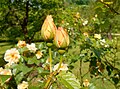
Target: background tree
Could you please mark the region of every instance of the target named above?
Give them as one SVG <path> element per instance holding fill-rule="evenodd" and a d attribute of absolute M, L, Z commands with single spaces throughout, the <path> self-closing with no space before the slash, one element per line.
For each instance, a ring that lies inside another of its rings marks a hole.
<path fill-rule="evenodd" d="M 18 40 L 24 40 L 28 43 L 31 43 L 33 41 L 42 41 L 40 33 L 41 27 L 46 16 L 50 14 L 53 16 L 54 21 L 57 26 L 57 27 L 61 26 L 67 30 L 70 36 L 70 44 L 68 52 L 64 55 L 65 57 L 64 61 L 66 61 L 69 65 L 69 71 L 75 73 L 76 75 L 80 82 L 80 85 L 83 86 L 84 79 L 88 74 L 87 78 L 91 79 L 91 84 L 95 85 L 100 86 L 100 83 L 96 84 L 96 81 L 100 79 L 101 80 L 103 84 L 107 81 L 108 85 L 110 84 L 115 85 L 116 89 L 120 86 L 119 82 L 120 78 L 120 74 L 119 65 L 120 63 L 118 55 L 119 55 L 119 49 L 118 49 L 120 46 L 117 39 L 113 39 L 112 34 L 114 33 L 118 33 L 120 28 L 120 10 L 119 3 L 120 5 L 120 0 L 6 0 L 2 1 L 0 1 L 0 35 L 3 40 L 3 36 L 4 37 L 9 40 L 12 41 L 16 42 Z M 109 47 L 104 47 L 104 46 L 100 44 L 101 40 L 106 37 L 106 33 L 108 38 L 114 40 L 108 40 L 105 44 L 109 43 Z M 102 37 L 99 41 L 99 39 L 94 39 L 93 36 L 95 33 L 99 33 L 103 36 Z M 53 51 L 54 58 L 57 57 L 57 53 L 55 48 Z M 82 34 L 86 32 L 89 36 L 86 35 L 86 37 Z M 58 62 L 57 58 L 54 62 L 54 64 Z M 46 51 L 47 49 L 44 44 L 43 48 L 44 46 Z M 84 66 L 87 70 L 87 73 L 84 68 Z M 76 73 L 77 67 L 78 69 L 77 73 Z M 47 56 L 47 52 L 45 52 L 46 54 Z M 83 72 L 85 71 L 86 73 Z"/>
<path fill-rule="evenodd" d="M 42 24 L 44 19 L 45 19 L 46 15 L 50 14 L 54 15 L 56 14 L 58 9 L 60 9 L 63 5 L 64 7 L 64 3 L 63 1 L 53 0 L 48 1 L 50 0 L 43 1 L 45 0 L 37 0 L 39 1 L 33 0 L 3 0 L 5 1 L 0 1 L 0 8 L 1 14 L 0 21 L 1 19 L 0 23 L 1 25 L 0 27 L 1 31 L 1 35 L 4 36 L 8 37 L 10 39 L 15 40 L 16 38 L 20 38 L 24 40 L 25 40 L 30 43 L 34 37 L 35 33 L 39 31 L 40 31 L 41 27 Z"/>

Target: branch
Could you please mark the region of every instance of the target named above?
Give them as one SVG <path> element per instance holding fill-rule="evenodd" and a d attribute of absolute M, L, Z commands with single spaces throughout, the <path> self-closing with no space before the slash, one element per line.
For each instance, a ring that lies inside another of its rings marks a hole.
<path fill-rule="evenodd" d="M 28 22 L 28 18 L 29 6 L 28 8 L 29 4 L 29 1 L 27 1 L 26 4 L 26 15 L 23 20 L 22 25 L 22 29 L 24 30 L 24 34 L 27 34 L 27 27 L 26 27 Z"/>
<path fill-rule="evenodd" d="M 106 4 L 106 3 L 101 1 L 101 0 L 98 1 L 100 2 L 106 6 L 106 7 L 110 9 L 110 11 L 117 14 L 118 15 L 120 15 L 120 13 L 118 12 L 108 4 Z"/>
<path fill-rule="evenodd" d="M 115 70 L 119 72 L 120 74 L 120 70 L 112 65 L 106 58 L 107 57 L 104 57 L 107 64 Z"/>
<path fill-rule="evenodd" d="M 81 77 L 85 77 L 90 71 L 89 70 Z"/>
<path fill-rule="evenodd" d="M 26 4 L 26 13 L 25 11 L 26 14 L 21 25 L 24 35 L 25 40 L 28 41 L 29 39 L 27 36 L 28 32 L 27 27 L 28 22 L 28 18 L 29 6 L 29 1 L 27 1 Z"/>
<path fill-rule="evenodd" d="M 32 43 L 31 42 L 35 35 L 35 31 L 29 39 L 28 43 Z"/>
<path fill-rule="evenodd" d="M 82 86 L 83 82 L 82 69 L 82 58 L 80 61 L 80 65 L 79 63 L 80 67 L 79 69 L 80 77 L 80 86 Z"/>

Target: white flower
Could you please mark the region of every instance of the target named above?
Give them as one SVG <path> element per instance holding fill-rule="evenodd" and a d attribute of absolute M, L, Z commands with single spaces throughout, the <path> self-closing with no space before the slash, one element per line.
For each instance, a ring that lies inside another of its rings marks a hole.
<path fill-rule="evenodd" d="M 105 39 L 101 39 L 103 40 L 100 40 L 100 44 L 103 45 L 105 45 L 106 42 Z"/>
<path fill-rule="evenodd" d="M 76 18 L 80 18 L 80 13 L 78 11 L 75 16 Z"/>
<path fill-rule="evenodd" d="M 27 44 L 28 51 L 29 49 L 30 51 L 35 53 L 37 49 L 38 48 L 36 48 L 34 43 L 30 43 L 32 44 Z"/>
<path fill-rule="evenodd" d="M 12 75 L 12 73 L 10 69 L 3 69 L 1 66 L 0 69 L 0 75 Z"/>
<path fill-rule="evenodd" d="M 21 48 L 25 46 L 26 46 L 26 42 L 24 41 L 18 41 L 17 46 L 19 47 L 17 48 Z"/>
<path fill-rule="evenodd" d="M 28 89 L 28 82 L 23 81 L 20 85 L 19 83 L 17 87 L 19 89 Z"/>
<path fill-rule="evenodd" d="M 87 32 L 84 32 L 83 35 L 87 37 L 89 36 Z"/>
<path fill-rule="evenodd" d="M 114 76 L 119 79 L 119 74 L 118 74 L 116 75 Z"/>
<path fill-rule="evenodd" d="M 11 77 L 12 74 L 11 70 L 9 69 L 3 69 L 1 66 L 0 69 L 0 75 L 10 75 Z M 10 76 L 9 78 L 7 78 L 5 82 L 8 82 L 10 80 Z"/>
<path fill-rule="evenodd" d="M 88 20 L 86 20 L 83 22 L 83 26 L 87 25 L 88 24 Z"/>
<path fill-rule="evenodd" d="M 94 38 L 101 39 L 101 34 L 94 34 Z"/>
<path fill-rule="evenodd" d="M 40 59 L 42 56 L 43 55 L 42 52 L 38 51 L 36 54 L 37 59 Z"/>
<path fill-rule="evenodd" d="M 88 87 L 90 84 L 88 80 L 89 79 L 85 79 L 83 82 L 84 87 Z"/>
<path fill-rule="evenodd" d="M 96 19 L 98 16 L 96 13 L 95 15 Z"/>
<path fill-rule="evenodd" d="M 49 64 L 50 60 L 50 58 L 47 58 L 46 63 Z"/>
<path fill-rule="evenodd" d="M 101 39 L 103 40 L 100 40 L 100 44 L 105 47 L 109 47 L 108 43 L 107 45 L 105 39 Z"/>
<path fill-rule="evenodd" d="M 96 21 L 96 18 L 95 17 L 91 18 L 94 20 L 92 21 Z"/>
<path fill-rule="evenodd" d="M 69 25 L 69 23 L 66 23 L 66 25 Z"/>
<path fill-rule="evenodd" d="M 6 51 L 4 57 L 5 61 L 10 63 L 10 64 L 14 63 L 18 63 L 19 61 L 20 56 L 19 52 L 16 48 L 12 48 L 12 49 Z"/>
<path fill-rule="evenodd" d="M 105 47 L 109 47 L 108 43 L 107 45 L 106 43 Z"/>
<path fill-rule="evenodd" d="M 10 68 L 11 67 L 11 63 L 8 63 L 3 66 L 6 68 Z"/>
<path fill-rule="evenodd" d="M 68 67 L 68 64 L 63 64 L 62 62 L 60 69 L 59 68 L 58 72 L 63 71 L 67 71 L 68 69 L 67 65 Z M 55 65 L 53 69 L 53 71 L 56 71 L 58 69 L 59 65 L 59 63 Z"/>

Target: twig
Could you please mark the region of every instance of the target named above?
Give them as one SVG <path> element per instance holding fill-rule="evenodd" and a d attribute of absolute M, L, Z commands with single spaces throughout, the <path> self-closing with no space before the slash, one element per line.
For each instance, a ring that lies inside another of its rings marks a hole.
<path fill-rule="evenodd" d="M 83 82 L 82 69 L 82 58 L 80 61 L 80 66 L 79 70 L 80 74 L 80 86 L 82 86 Z"/>
<path fill-rule="evenodd" d="M 102 3 L 106 6 L 106 7 L 110 9 L 110 11 L 117 14 L 118 16 L 120 13 L 118 12 L 108 4 L 105 3 L 100 0 L 98 1 Z"/>

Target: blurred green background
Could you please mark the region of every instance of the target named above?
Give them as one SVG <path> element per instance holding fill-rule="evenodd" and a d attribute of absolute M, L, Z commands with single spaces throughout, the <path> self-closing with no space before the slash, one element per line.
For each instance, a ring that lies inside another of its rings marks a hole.
<path fill-rule="evenodd" d="M 108 42 L 112 42 L 112 40 L 116 40 L 117 38 L 117 41 L 112 47 L 114 53 L 114 47 L 116 47 L 115 55 L 111 55 L 111 57 L 107 59 L 111 60 L 111 58 L 118 60 L 116 61 L 117 65 L 116 68 L 120 69 L 120 65 L 119 67 L 120 61 L 120 31 L 120 0 L 68 0 L 1 0 L 0 3 L 0 66 L 3 66 L 5 63 L 4 58 L 4 54 L 6 50 L 10 48 L 15 46 L 17 44 L 18 40 L 24 40 L 28 43 L 34 42 L 35 43 L 43 42 L 43 40 L 41 37 L 40 33 L 41 27 L 46 16 L 50 14 L 51 14 L 57 27 L 61 26 L 67 29 L 68 32 L 70 36 L 71 43 L 67 54 L 65 54 L 70 56 L 66 57 L 66 61 L 71 64 L 71 71 L 73 71 L 77 77 L 77 78 L 81 78 L 80 75 L 80 67 L 82 70 L 82 74 L 86 75 L 82 78 L 83 80 L 87 78 L 88 79 L 92 81 L 89 82 L 94 82 L 94 84 L 98 87 L 95 89 L 116 89 L 115 86 L 117 86 L 113 81 L 113 85 L 109 80 L 104 80 L 104 78 L 93 78 L 91 79 L 91 74 L 86 72 L 90 71 L 89 70 L 89 63 L 83 61 L 82 68 L 80 65 L 80 59 L 79 57 L 81 48 L 82 49 L 83 51 L 84 47 L 82 48 L 82 35 L 85 31 L 86 32 L 92 37 L 95 33 L 98 33 L 102 35 L 102 37 L 110 41 Z M 86 20 L 87 22 L 85 25 L 83 24 Z M 118 86 L 120 86 L 119 83 Z"/>

